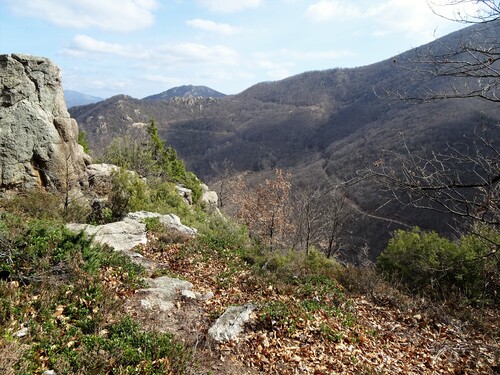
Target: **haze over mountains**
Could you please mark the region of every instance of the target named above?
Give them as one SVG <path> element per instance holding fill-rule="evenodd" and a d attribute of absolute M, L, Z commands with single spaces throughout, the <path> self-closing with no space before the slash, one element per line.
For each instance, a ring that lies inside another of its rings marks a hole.
<path fill-rule="evenodd" d="M 67 107 L 70 108 L 76 106 L 96 103 L 100 101 L 105 100 L 103 98 L 94 96 L 76 91 L 72 90 L 64 90 L 64 95 Z"/>
<path fill-rule="evenodd" d="M 135 133 L 154 117 L 162 137 L 174 147 L 192 170 L 207 181 L 214 177 L 211 163 L 229 160 L 235 172 L 250 171 L 264 173 L 278 167 L 289 169 L 302 184 L 313 184 L 319 177 L 339 181 L 354 175 L 357 170 L 370 165 L 381 157 L 384 150 L 401 150 L 405 144 L 411 151 L 444 150 L 451 144 L 471 142 L 475 128 L 481 123 L 499 123 L 500 115 L 497 104 L 473 99 L 440 101 L 416 105 L 401 101 L 393 101 L 387 93 L 399 92 L 414 96 L 427 90 L 448 89 L 452 83 L 449 79 L 427 76 L 406 67 L 405 62 L 411 61 L 416 54 L 424 54 L 429 50 L 437 52 L 455 48 L 464 40 L 470 37 L 476 28 L 472 27 L 454 33 L 419 48 L 371 65 L 357 68 L 307 72 L 280 81 L 259 83 L 236 95 L 218 97 L 214 96 L 192 95 L 172 98 L 172 90 L 140 100 L 120 95 L 98 103 L 74 108 L 69 111 L 87 133 L 92 148 L 99 154 L 114 137 Z M 350 192 L 350 199 L 365 212 L 391 216 L 410 224 L 441 228 L 446 225 L 440 217 L 418 212 L 396 212 L 394 207 L 379 209 L 383 202 L 378 190 L 361 184 Z M 500 38 L 500 23 L 496 22 L 487 29 L 492 37 Z"/>

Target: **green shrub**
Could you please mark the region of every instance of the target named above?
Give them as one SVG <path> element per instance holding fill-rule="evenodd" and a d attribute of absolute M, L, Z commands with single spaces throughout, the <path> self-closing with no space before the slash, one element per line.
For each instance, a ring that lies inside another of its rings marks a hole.
<path fill-rule="evenodd" d="M 161 139 L 154 120 L 152 120 L 149 126 L 146 130 L 147 134 L 147 138 L 141 137 L 121 137 L 114 139 L 108 147 L 102 161 L 114 164 L 122 168 L 133 170 L 150 181 L 157 181 L 175 183 L 180 184 L 187 188 L 192 190 L 194 203 L 198 202 L 202 194 L 200 182 L 194 173 L 186 171 L 184 163 L 178 156 L 176 150 L 170 146 L 166 146 L 165 141 Z"/>
<path fill-rule="evenodd" d="M 319 251 L 313 248 L 312 247 L 306 255 L 304 262 L 306 268 L 309 274 L 317 275 L 321 275 L 333 277 L 340 271 L 341 267 L 339 263 L 335 259 L 327 257 L 324 252 Z"/>
<path fill-rule="evenodd" d="M 109 199 L 113 214 L 113 218 L 117 219 L 122 217 L 127 213 L 143 209 L 147 206 L 149 199 L 147 185 L 137 174 L 121 168 L 120 168 L 112 174 L 112 190 Z"/>
<path fill-rule="evenodd" d="M 208 226 L 205 226 L 201 232 L 199 238 L 199 242 L 209 248 L 221 255 L 227 254 L 228 252 L 242 254 L 244 249 L 245 249 L 249 246 L 248 235 L 245 227 L 236 223 L 215 215 L 208 219 Z"/>
<path fill-rule="evenodd" d="M 68 230 L 62 223 L 55 221 L 41 220 L 21 221 L 14 215 L 3 213 L 1 216 L 4 220 L 0 230 L 0 270 L 11 279 L 26 282 L 36 281 L 54 275 L 65 275 L 66 279 L 72 274 L 72 262 L 80 260 L 81 264 L 74 265 L 92 275 L 97 275 L 100 268 L 107 267 L 120 267 L 132 283 L 138 283 L 143 271 L 141 267 L 132 262 L 124 255 L 107 248 L 93 245 L 90 239 L 83 232 L 77 233 Z"/>
<path fill-rule="evenodd" d="M 500 236 L 499 231 L 491 228 L 476 228 L 476 234 L 467 235 L 455 242 L 440 236 L 434 232 L 424 232 L 417 227 L 410 231 L 399 230 L 395 232 L 386 249 L 377 259 L 377 269 L 383 272 L 391 279 L 398 279 L 409 288 L 412 292 L 423 293 L 435 298 L 444 298 L 458 294 L 470 299 L 481 299 L 496 298 L 492 289 L 492 284 L 498 285 L 498 273 L 499 261 L 498 256 L 494 251 L 494 246 L 500 242 Z"/>
<path fill-rule="evenodd" d="M 187 172 L 185 173 L 185 177 L 184 179 L 180 181 L 184 186 L 192 191 L 193 202 L 195 203 L 199 202 L 200 199 L 202 195 L 202 191 L 200 182 L 199 180 L 193 172 Z"/>
<path fill-rule="evenodd" d="M 9 358 L 9 366 L 17 374 L 40 374 L 47 368 L 61 374 L 128 374 L 139 373 L 144 374 L 185 373 L 191 354 L 181 345 L 174 342 L 171 335 L 146 332 L 129 317 L 123 315 L 122 300 L 117 293 L 128 295 L 135 289 L 143 287 L 141 277 L 145 271 L 125 256 L 109 248 L 91 245 L 90 240 L 81 233 L 70 232 L 60 222 L 45 220 L 26 220 L 13 214 L 2 212 L 0 216 L 0 254 L 2 258 L 0 265 L 4 280 L 0 280 L 0 333 L 2 340 L 0 355 L 4 355 L 7 350 L 2 341 L 15 342 L 11 334 L 18 329 L 20 321 L 29 329 L 29 333 L 23 340 L 22 350 Z"/>
<path fill-rule="evenodd" d="M 115 220 L 120 218 L 129 212 L 139 211 L 142 210 L 156 212 L 162 214 L 174 214 L 179 216 L 186 225 L 199 225 L 206 220 L 206 214 L 197 206 L 192 207 L 187 204 L 177 191 L 174 183 L 156 180 L 147 182 L 140 178 L 137 174 L 124 169 L 120 169 L 113 174 L 112 185 L 112 191 L 110 195 L 110 208 L 112 213 L 111 218 Z"/>
<path fill-rule="evenodd" d="M 89 153 L 90 151 L 90 147 L 88 143 L 87 136 L 86 132 L 82 130 L 83 131 L 79 131 L 77 140 L 78 144 L 82 146 L 85 153 Z"/>

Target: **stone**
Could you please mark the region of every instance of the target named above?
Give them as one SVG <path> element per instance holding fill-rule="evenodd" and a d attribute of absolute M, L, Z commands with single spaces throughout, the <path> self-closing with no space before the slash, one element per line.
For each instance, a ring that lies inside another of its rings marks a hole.
<path fill-rule="evenodd" d="M 112 188 L 112 179 L 113 173 L 120 169 L 115 165 L 103 163 L 101 164 L 92 164 L 88 165 L 86 170 L 88 175 L 88 179 L 89 185 L 94 193 L 100 196 L 106 196 L 111 192 Z"/>
<path fill-rule="evenodd" d="M 97 226 L 84 224 L 67 224 L 67 228 L 75 232 L 83 231 L 90 236 L 94 236 L 94 241 L 98 243 L 107 245 L 113 248 L 117 251 L 128 252 L 138 245 L 147 243 L 146 230 L 145 224 L 134 220 L 123 220 L 121 221 Z"/>
<path fill-rule="evenodd" d="M 181 290 L 181 296 L 185 298 L 185 299 L 192 300 L 196 300 L 198 295 L 190 290 L 183 289 L 185 290 Z"/>
<path fill-rule="evenodd" d="M 146 226 L 144 222 L 148 218 L 159 218 L 160 223 L 165 225 L 172 229 L 188 235 L 193 235 L 197 234 L 196 229 L 183 225 L 178 217 L 172 214 L 164 215 L 142 211 L 130 213 L 121 221 L 95 226 L 95 225 L 72 223 L 66 225 L 67 228 L 76 232 L 83 231 L 90 236 L 94 236 L 94 241 L 100 244 L 108 245 L 118 251 L 126 252 L 134 258 L 138 258 L 137 254 L 130 251 L 136 246 L 147 243 Z"/>
<path fill-rule="evenodd" d="M 195 228 L 189 227 L 182 224 L 180 219 L 177 215 L 173 214 L 165 214 L 165 215 L 143 211 L 138 211 L 131 213 L 127 214 L 126 218 L 142 222 L 149 218 L 158 218 L 160 223 L 171 229 L 176 230 L 187 235 L 196 235 L 197 231 Z"/>
<path fill-rule="evenodd" d="M 210 291 L 208 292 L 201 297 L 202 300 L 207 301 L 213 298 L 214 297 L 214 293 Z"/>
<path fill-rule="evenodd" d="M 139 290 L 138 292 L 144 294 L 144 296 L 141 300 L 141 307 L 152 310 L 169 311 L 175 306 L 174 302 L 177 298 L 179 292 L 186 292 L 193 288 L 193 285 L 188 281 L 167 277 L 158 277 L 160 278 L 146 280 L 150 286 L 149 288 Z"/>
<path fill-rule="evenodd" d="M 218 207 L 218 196 L 216 192 L 215 191 L 211 191 L 206 184 L 201 184 L 202 191 L 202 195 L 200 199 L 200 201 L 209 207 L 214 208 Z"/>
<path fill-rule="evenodd" d="M 67 192 L 75 189 L 79 190 L 87 187 L 88 179 L 86 172 L 86 163 L 90 163 L 90 158 L 78 143 L 78 126 L 75 120 L 71 119 L 67 110 L 61 83 L 60 70 L 47 58 L 16 54 L 0 55 L 0 190 L 5 192 L 38 188 Z"/>
<path fill-rule="evenodd" d="M 21 338 L 27 335 L 28 333 L 28 328 L 26 327 L 24 327 L 14 333 L 13 336 L 16 337 Z"/>
<path fill-rule="evenodd" d="M 177 192 L 189 206 L 193 204 L 192 190 L 179 185 L 176 185 L 175 188 Z"/>
<path fill-rule="evenodd" d="M 215 341 L 221 343 L 235 339 L 244 329 L 244 324 L 250 320 L 250 316 L 255 308 L 252 304 L 247 304 L 243 306 L 232 306 L 226 309 L 226 311 L 222 314 L 208 331 L 210 338 Z"/>

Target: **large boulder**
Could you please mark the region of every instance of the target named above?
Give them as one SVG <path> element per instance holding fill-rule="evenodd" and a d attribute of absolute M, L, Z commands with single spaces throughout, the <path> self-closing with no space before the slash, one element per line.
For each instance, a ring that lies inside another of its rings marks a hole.
<path fill-rule="evenodd" d="M 59 68 L 48 59 L 28 55 L 12 54 L 10 55 L 0 55 L 0 191 L 41 188 L 66 192 L 73 189 L 79 189 L 87 185 L 86 164 L 90 164 L 90 158 L 77 142 L 78 126 L 75 120 L 70 118 L 64 98 Z"/>

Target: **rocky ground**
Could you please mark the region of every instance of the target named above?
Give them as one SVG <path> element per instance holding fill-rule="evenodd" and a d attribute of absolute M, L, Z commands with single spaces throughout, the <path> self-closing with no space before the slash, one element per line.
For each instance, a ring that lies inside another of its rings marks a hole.
<path fill-rule="evenodd" d="M 257 272 L 244 261 L 233 254 L 191 247 L 193 239 L 189 234 L 158 236 L 149 233 L 146 241 L 132 249 L 142 256 L 142 262 L 149 265 L 150 287 L 137 291 L 128 298 L 125 309 L 148 329 L 171 333 L 193 351 L 195 359 L 191 374 L 384 374 L 494 374 L 499 372 L 499 338 L 498 311 L 483 309 L 470 312 L 471 319 L 452 318 L 445 313 L 445 307 L 410 299 L 387 286 L 375 285 L 369 294 L 349 293 L 334 281 L 319 277 L 281 280 L 266 272 Z M 212 331 L 219 317 L 231 306 L 240 306 L 246 316 L 236 315 L 217 334 Z M 228 327 L 234 328 L 243 323 L 242 331 L 225 333 Z M 352 277 L 360 281 L 360 273 Z"/>

